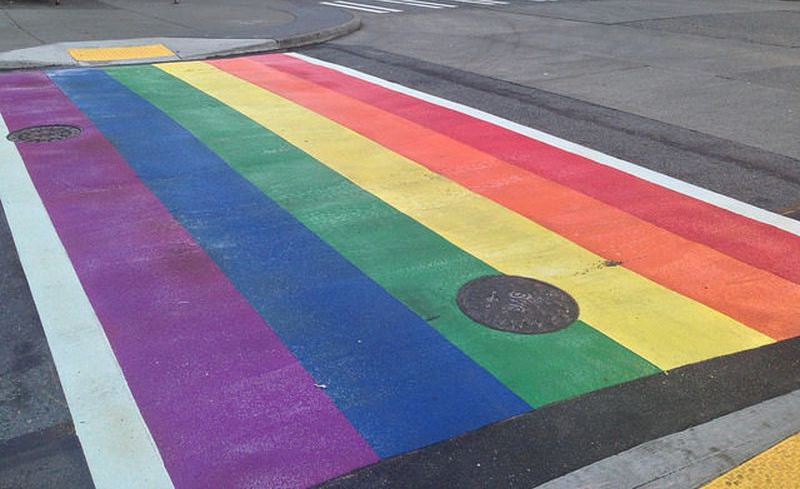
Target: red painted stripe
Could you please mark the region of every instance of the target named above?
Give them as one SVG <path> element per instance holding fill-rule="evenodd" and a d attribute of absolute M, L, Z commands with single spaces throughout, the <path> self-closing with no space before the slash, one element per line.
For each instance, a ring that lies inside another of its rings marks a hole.
<path fill-rule="evenodd" d="M 622 210 L 685 238 L 708 246 L 739 260 L 800 284 L 800 260 L 789 258 L 800 255 L 800 238 L 777 228 L 742 216 L 660 186 L 509 130 L 449 109 L 354 78 L 339 72 L 284 55 L 262 55 L 249 58 L 369 104 L 464 143 L 543 177 L 571 188 Z"/>

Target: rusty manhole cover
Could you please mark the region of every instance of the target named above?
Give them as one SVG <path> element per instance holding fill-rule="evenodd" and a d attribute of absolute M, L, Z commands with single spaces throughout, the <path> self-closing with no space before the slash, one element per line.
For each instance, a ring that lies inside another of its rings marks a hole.
<path fill-rule="evenodd" d="M 575 322 L 579 315 L 579 307 L 575 300 L 563 290 L 544 282 L 524 277 L 512 276 L 485 276 L 466 283 L 458 292 L 457 302 L 462 311 L 469 317 L 476 322 L 494 329 L 519 334 L 536 334 L 552 332 L 565 328 Z"/>
<path fill-rule="evenodd" d="M 70 125 L 43 125 L 28 127 L 14 131 L 8 134 L 7 139 L 13 142 L 34 143 L 41 143 L 65 140 L 76 136 L 81 133 L 81 128 Z"/>

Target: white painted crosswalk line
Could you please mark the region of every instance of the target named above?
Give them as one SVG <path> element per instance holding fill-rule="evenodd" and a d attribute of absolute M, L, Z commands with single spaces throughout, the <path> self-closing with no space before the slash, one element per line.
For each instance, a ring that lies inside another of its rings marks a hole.
<path fill-rule="evenodd" d="M 477 5 L 483 5 L 487 6 L 496 5 L 507 5 L 511 2 L 499 0 L 448 0 L 451 1 L 461 3 Z"/>
<path fill-rule="evenodd" d="M 455 8 L 459 7 L 457 5 L 447 4 L 437 2 L 433 2 L 426 0 L 406 0 L 404 1 L 411 2 L 418 4 L 423 4 L 436 6 L 446 8 Z"/>
<path fill-rule="evenodd" d="M 379 14 L 392 13 L 400 13 L 405 11 L 399 6 L 429 9 L 434 9 L 457 8 L 462 5 L 481 6 L 491 7 L 490 6 L 508 5 L 512 2 L 504 0 L 438 0 L 434 1 L 430 0 L 365 0 L 370 3 L 363 3 L 346 0 L 328 0 L 318 2 L 322 5 L 359 11 L 363 12 Z M 378 2 L 384 4 L 391 4 L 399 7 L 393 8 L 382 5 L 378 5 L 372 2 Z M 551 1 L 559 1 L 557 0 L 529 0 L 538 2 Z"/>
<path fill-rule="evenodd" d="M 425 0 L 371 0 L 374 1 L 386 3 L 399 4 L 416 7 L 425 8 L 435 9 L 448 8 L 456 8 L 456 5 L 449 4 L 445 4 L 423 1 Z"/>
<path fill-rule="evenodd" d="M 379 14 L 403 12 L 403 10 L 394 9 L 380 6 L 361 4 L 339 0 L 335 2 L 328 2 L 326 1 L 320 2 L 320 4 L 329 6 L 373 13 Z"/>

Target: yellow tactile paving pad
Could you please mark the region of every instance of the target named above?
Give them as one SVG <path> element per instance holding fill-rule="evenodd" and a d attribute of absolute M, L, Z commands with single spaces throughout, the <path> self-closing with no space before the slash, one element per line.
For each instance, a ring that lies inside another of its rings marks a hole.
<path fill-rule="evenodd" d="M 149 59 L 175 56 L 175 53 L 162 44 L 150 44 L 152 45 L 125 46 L 98 48 L 77 48 L 68 50 L 69 53 L 75 60 L 83 62 L 100 62 L 139 59 Z"/>
<path fill-rule="evenodd" d="M 787 489 L 800 487 L 800 433 L 787 439 L 716 479 L 704 487 L 704 489 L 743 488 L 773 488 Z"/>

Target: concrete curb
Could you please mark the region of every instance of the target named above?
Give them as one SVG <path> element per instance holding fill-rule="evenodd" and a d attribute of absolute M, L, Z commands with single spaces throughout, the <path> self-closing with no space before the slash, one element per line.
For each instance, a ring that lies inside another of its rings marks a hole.
<path fill-rule="evenodd" d="M 594 489 L 653 489 L 699 487 L 734 468 L 740 464 L 800 431 L 800 420 L 797 416 L 797 410 L 800 405 L 800 391 L 794 391 L 674 434 L 650 441 L 621 453 L 599 461 L 541 485 L 536 489 L 569 489 L 577 487 L 590 487 Z"/>
<path fill-rule="evenodd" d="M 68 42 L 56 43 L 0 53 L 0 70 L 55 68 L 62 67 L 92 67 L 188 60 L 197 60 L 238 55 L 264 53 L 296 48 L 325 42 L 357 31 L 361 26 L 361 18 L 354 15 L 346 22 L 335 26 L 275 39 L 225 39 L 156 37 L 99 41 Z M 68 48 L 91 47 L 95 48 L 162 43 L 175 52 L 177 56 L 96 63 L 77 62 L 69 55 Z"/>
<path fill-rule="evenodd" d="M 278 49 L 287 49 L 321 43 L 347 35 L 360 29 L 362 22 L 359 16 L 355 15 L 347 22 L 331 28 L 323 29 L 318 31 L 291 36 L 277 40 L 278 45 Z M 235 55 L 241 53 L 231 53 Z"/>

